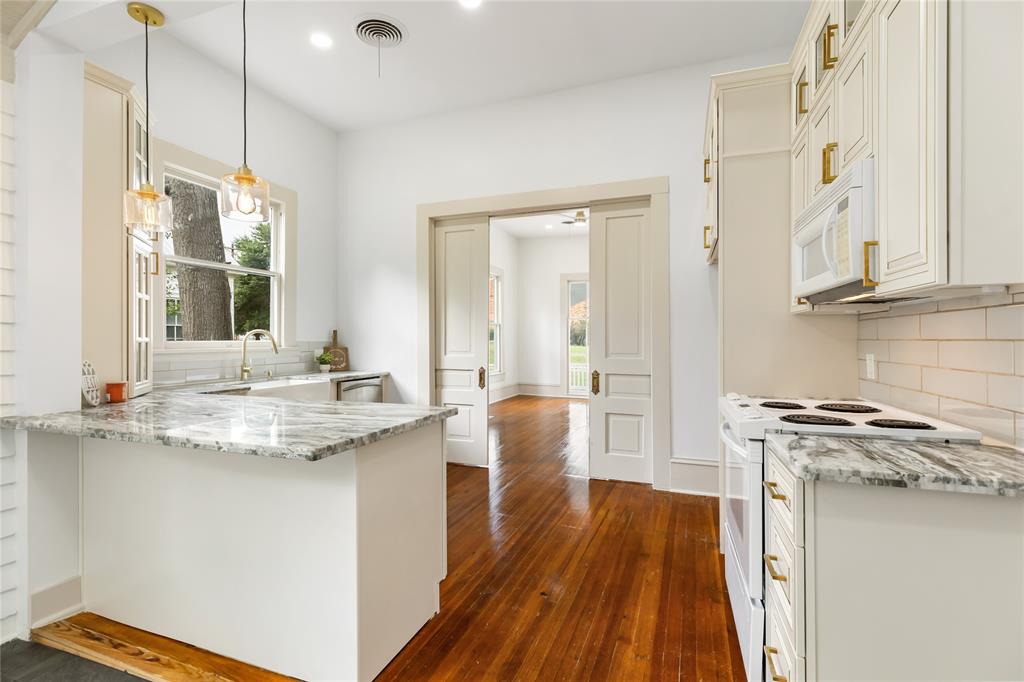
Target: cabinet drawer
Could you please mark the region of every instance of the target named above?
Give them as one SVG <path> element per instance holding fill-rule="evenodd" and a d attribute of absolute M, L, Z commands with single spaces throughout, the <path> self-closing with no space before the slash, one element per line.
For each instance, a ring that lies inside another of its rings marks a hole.
<path fill-rule="evenodd" d="M 795 477 L 781 462 L 778 457 L 769 449 L 765 469 L 764 483 L 766 507 L 771 518 L 788 537 L 794 547 L 804 547 L 803 494 L 803 482 Z"/>
<path fill-rule="evenodd" d="M 794 547 L 787 535 L 774 520 L 773 515 L 769 513 L 766 525 L 765 564 L 765 591 L 771 593 L 775 601 L 768 607 L 777 609 L 779 620 L 782 621 L 791 635 L 796 656 L 805 655 L 804 584 L 804 557 L 802 548 Z"/>
<path fill-rule="evenodd" d="M 780 619 L 780 608 L 774 600 L 774 591 L 770 591 L 767 601 L 765 643 L 763 650 L 765 659 L 765 680 L 771 680 L 775 682 L 802 682 L 804 678 L 804 659 L 796 655 L 792 634 Z"/>

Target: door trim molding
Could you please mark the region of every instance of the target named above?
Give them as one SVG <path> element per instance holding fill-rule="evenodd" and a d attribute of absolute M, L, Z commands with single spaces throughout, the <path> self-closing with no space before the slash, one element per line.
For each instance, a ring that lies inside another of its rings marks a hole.
<path fill-rule="evenodd" d="M 652 344 L 652 399 L 654 442 L 653 487 L 662 490 L 670 489 L 671 428 L 670 393 L 670 334 L 668 177 L 662 176 L 634 180 L 424 204 L 417 205 L 416 244 L 417 311 L 417 404 L 431 404 L 436 398 L 434 364 L 435 360 L 433 266 L 434 258 L 433 229 L 436 221 L 460 217 L 480 216 L 487 217 L 556 210 L 584 205 L 639 199 L 650 201 L 651 253 L 662 256 L 651 261 Z"/>

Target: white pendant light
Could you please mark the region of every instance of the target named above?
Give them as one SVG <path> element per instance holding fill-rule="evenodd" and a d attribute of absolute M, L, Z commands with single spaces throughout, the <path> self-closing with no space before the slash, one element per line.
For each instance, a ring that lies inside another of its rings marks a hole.
<path fill-rule="evenodd" d="M 222 177 L 221 190 L 221 215 L 234 220 L 252 222 L 269 222 L 270 218 L 269 193 L 270 189 L 267 181 L 253 174 L 251 169 L 247 166 L 247 83 L 246 60 L 246 0 L 242 1 L 243 53 L 243 118 L 242 125 L 243 147 L 243 163 L 236 172 L 227 174 Z"/>
<path fill-rule="evenodd" d="M 153 186 L 149 155 L 151 145 L 149 119 L 149 46 L 148 35 L 150 26 L 162 26 L 164 22 L 164 15 L 154 7 L 133 1 L 127 7 L 128 15 L 145 25 L 145 79 L 146 101 L 145 105 L 146 125 L 146 175 L 139 188 L 126 190 L 124 197 L 123 217 L 126 226 L 133 229 L 142 229 L 155 236 L 171 227 L 172 219 L 171 198 L 159 192 Z"/>

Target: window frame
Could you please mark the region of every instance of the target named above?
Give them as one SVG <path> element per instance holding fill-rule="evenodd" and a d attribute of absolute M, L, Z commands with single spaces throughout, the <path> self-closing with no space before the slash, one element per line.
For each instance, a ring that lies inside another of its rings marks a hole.
<path fill-rule="evenodd" d="M 169 264 L 190 265 L 220 270 L 239 275 L 251 274 L 270 278 L 271 284 L 271 319 L 270 330 L 281 348 L 294 346 L 296 295 L 294 284 L 296 270 L 297 222 L 295 218 L 297 206 L 297 196 L 294 191 L 271 182 L 271 269 L 267 270 L 166 254 L 163 253 L 164 240 L 154 241 L 154 248 L 160 252 L 162 261 L 159 274 L 155 276 L 153 314 L 162 316 L 159 326 L 154 319 L 154 353 L 221 351 L 228 349 L 241 349 L 241 340 L 191 341 L 168 340 L 166 334 L 166 271 Z M 218 191 L 219 202 L 220 176 L 233 170 L 228 166 L 157 138 L 152 138 L 153 176 L 161 189 L 168 175 Z M 249 342 L 251 348 L 271 347 L 268 339 L 253 340 Z"/>
<path fill-rule="evenodd" d="M 563 395 L 575 397 L 589 397 L 589 391 L 570 394 L 569 378 L 570 362 L 569 330 L 572 319 L 583 319 L 581 318 L 570 318 L 570 284 L 584 281 L 587 285 L 588 304 L 587 329 L 588 342 L 587 349 L 589 370 L 590 347 L 590 326 L 589 303 L 592 293 L 589 273 L 562 273 L 560 277 L 561 290 L 560 294 L 561 312 L 561 345 L 560 360 L 561 372 L 560 387 Z"/>
<path fill-rule="evenodd" d="M 488 285 L 488 298 L 490 300 L 491 281 L 494 280 L 494 322 L 490 318 L 490 301 L 488 300 L 488 352 L 490 342 L 490 328 L 493 323 L 495 330 L 495 362 L 492 370 L 488 353 L 488 376 L 498 376 L 504 374 L 503 352 L 504 348 L 503 339 L 503 322 L 504 280 L 503 273 L 500 268 L 492 267 L 489 272 Z"/>

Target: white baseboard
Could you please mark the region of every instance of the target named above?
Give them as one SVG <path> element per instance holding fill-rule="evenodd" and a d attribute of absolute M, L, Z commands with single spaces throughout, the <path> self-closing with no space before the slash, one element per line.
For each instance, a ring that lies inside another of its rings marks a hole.
<path fill-rule="evenodd" d="M 670 491 L 695 495 L 718 497 L 718 471 L 719 467 L 717 461 L 691 458 L 673 457 L 670 461 Z"/>
<path fill-rule="evenodd" d="M 565 393 L 560 385 L 528 384 L 519 384 L 519 394 L 524 395 L 542 397 L 576 398 L 583 399 L 589 398 L 587 395 L 572 395 Z"/>
<path fill-rule="evenodd" d="M 489 403 L 492 404 L 519 395 L 520 391 L 520 386 L 517 384 L 510 384 L 489 390 Z"/>
<path fill-rule="evenodd" d="M 32 628 L 40 627 L 69 616 L 84 610 L 81 576 L 77 576 L 63 582 L 38 591 L 31 595 L 31 606 Z"/>

